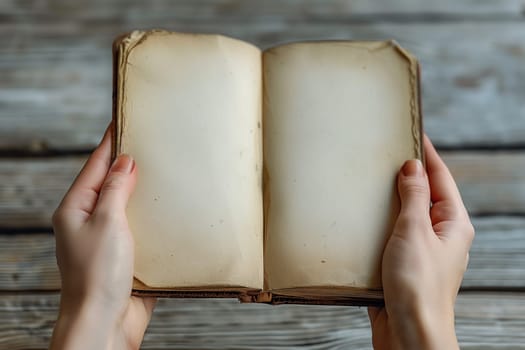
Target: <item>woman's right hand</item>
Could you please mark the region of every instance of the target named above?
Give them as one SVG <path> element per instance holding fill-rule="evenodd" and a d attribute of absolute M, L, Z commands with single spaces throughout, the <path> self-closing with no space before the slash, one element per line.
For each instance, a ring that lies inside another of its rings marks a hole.
<path fill-rule="evenodd" d="M 456 185 L 448 169 L 432 145 L 429 139 L 425 136 L 426 171 L 419 160 L 409 160 L 403 166 L 398 177 L 398 189 L 401 201 L 401 209 L 392 234 L 385 248 L 382 264 L 382 276 L 385 304 L 384 308 L 369 308 L 374 349 L 459 349 L 454 326 L 454 305 L 461 282 L 468 263 L 468 254 L 474 235 L 474 230 Z"/>

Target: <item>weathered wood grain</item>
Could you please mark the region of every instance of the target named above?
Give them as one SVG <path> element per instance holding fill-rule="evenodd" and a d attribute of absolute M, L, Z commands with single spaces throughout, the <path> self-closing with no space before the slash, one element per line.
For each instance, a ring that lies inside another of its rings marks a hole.
<path fill-rule="evenodd" d="M 295 18 L 320 18 L 357 17 L 365 15 L 380 17 L 386 15 L 403 15 L 409 18 L 421 19 L 450 18 L 482 18 L 492 18 L 519 19 L 523 17 L 524 4 L 522 0 L 479 1 L 475 0 L 443 0 L 438 2 L 427 0 L 372 1 L 368 0 L 328 0 L 320 2 L 315 0 L 292 1 L 270 0 L 261 1 L 255 0 L 179 0 L 175 1 L 163 0 L 152 2 L 136 0 L 126 1 L 126 7 L 120 1 L 84 0 L 72 2 L 65 0 L 40 0 L 37 7 L 33 1 L 25 0 L 17 1 L 4 1 L 0 3 L 0 11 L 5 17 L 18 19 L 18 16 L 50 17 L 65 16 L 77 16 L 85 19 L 90 18 L 100 21 L 124 17 L 129 20 L 146 13 L 150 16 L 164 18 L 169 15 L 176 19 L 210 20 L 220 16 L 239 20 L 270 16 L 277 17 L 285 16 Z"/>
<path fill-rule="evenodd" d="M 478 214 L 503 213 L 525 213 L 525 152 L 442 152 L 442 156 L 449 167 L 459 187 L 465 204 L 471 213 Z"/>
<path fill-rule="evenodd" d="M 4 159 L 0 159 L 0 227 L 11 228 L 50 227 L 50 217 L 85 160 L 84 156 L 75 157 Z M 443 156 L 455 177 L 467 207 L 472 214 L 503 214 L 508 213 L 525 214 L 525 152 L 442 152 Z"/>
<path fill-rule="evenodd" d="M 0 235 L 0 272 L 0 291 L 47 291 L 52 290 L 56 291 L 60 289 L 60 277 L 55 256 L 55 239 L 52 232 L 47 233 L 9 234 Z"/>
<path fill-rule="evenodd" d="M 474 289 L 487 288 L 495 289 L 502 288 L 525 288 L 525 217 L 475 217 L 471 219 L 477 233 L 470 251 L 470 258 L 468 268 L 464 276 L 462 288 Z"/>
<path fill-rule="evenodd" d="M 525 217 L 484 217 L 482 218 L 473 218 L 473 223 L 476 229 L 476 236 L 470 254 L 469 267 L 464 277 L 462 287 L 470 290 L 491 288 L 496 289 L 501 287 L 525 289 L 525 223 Z M 11 291 L 58 290 L 60 286 L 60 279 L 58 269 L 56 265 L 54 236 L 50 233 L 28 233 L 18 234 L 0 235 L 0 292 Z"/>
<path fill-rule="evenodd" d="M 313 39 L 395 39 L 418 56 L 422 62 L 425 128 L 436 144 L 443 148 L 525 148 L 525 21 L 525 2 L 521 0 L 480 1 L 476 0 L 405 0 L 389 1 L 345 0 L 319 1 L 243 0 L 114 1 L 98 0 L 8 0 L 0 2 L 0 153 L 4 158 L 0 160 L 0 232 L 19 230 L 28 234 L 0 234 L 0 349 L 46 349 L 58 308 L 58 296 L 48 292 L 59 288 L 60 283 L 54 257 L 54 238 L 51 233 L 28 233 L 33 229 L 50 230 L 50 216 L 86 157 L 9 159 L 5 155 L 86 152 L 95 146 L 110 118 L 111 98 L 111 40 L 116 35 L 132 29 L 158 27 L 189 32 L 218 32 L 252 42 L 264 48 L 286 41 Z M 160 300 L 144 343 L 144 349 L 246 349 L 371 349 L 368 321 L 364 309 L 333 307 L 242 305 L 233 300 Z M 466 204 L 472 214 L 513 214 L 517 216 L 489 216 L 472 219 L 477 232 L 463 286 L 470 290 L 507 288 L 523 290 L 525 285 L 525 152 L 445 152 L 444 156 L 459 184 Z M 457 305 L 457 332 L 464 349 L 524 349 L 525 293 L 490 293 L 468 292 L 460 295 Z M 30 294 L 16 294 L 24 290 Z"/>
<path fill-rule="evenodd" d="M 143 342 L 142 349 L 303 349 L 371 349 L 369 320 L 365 308 L 284 305 L 276 306 L 241 304 L 234 300 L 192 300 L 162 299 L 158 303 Z M 525 342 L 525 294 L 513 293 L 462 293 L 458 298 L 456 309 L 456 330 L 462 349 L 519 349 Z M 13 350 L 24 349 L 46 349 L 57 314 L 59 297 L 55 294 L 30 294 L 26 295 L 4 295 L 0 300 L 0 315 L 2 323 L 0 330 L 0 348 Z"/>
<path fill-rule="evenodd" d="M 52 214 L 84 163 L 86 157 L 66 157 L 62 158 L 16 159 L 0 159 L 0 227 L 32 227 L 37 228 L 50 227 Z"/>
<path fill-rule="evenodd" d="M 0 22 L 0 31 L 8 34 L 0 48 L 0 151 L 5 154 L 11 151 L 35 152 L 50 151 L 85 150 L 94 146 L 109 120 L 111 108 L 111 40 L 118 34 L 136 28 L 164 27 L 168 29 L 195 32 L 217 32 L 240 38 L 265 47 L 288 41 L 314 39 L 377 39 L 394 38 L 421 59 L 423 78 L 423 106 L 426 130 L 439 147 L 522 147 L 525 141 L 525 64 L 525 23 L 520 21 L 465 21 L 418 23 L 374 22 L 353 23 L 344 19 L 318 20 L 292 11 L 281 16 L 235 17 L 227 10 L 222 14 L 204 20 L 197 16 L 176 17 L 177 11 L 164 11 L 160 3 L 156 11 L 133 12 L 132 8 L 119 14 L 97 17 L 83 6 L 57 7 L 59 15 L 56 19 L 44 6 L 33 22 L 25 22 L 23 15 L 15 22 Z M 212 10 L 197 11 L 194 7 L 180 5 L 187 12 L 216 13 Z M 322 6 L 312 6 L 312 11 L 330 11 Z"/>

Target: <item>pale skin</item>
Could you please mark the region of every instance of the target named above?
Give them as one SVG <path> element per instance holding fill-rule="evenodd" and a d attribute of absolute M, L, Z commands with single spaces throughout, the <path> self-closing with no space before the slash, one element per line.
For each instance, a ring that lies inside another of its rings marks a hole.
<path fill-rule="evenodd" d="M 49 349 L 138 349 L 150 319 L 156 299 L 131 296 L 134 252 L 132 235 L 128 227 L 125 208 L 135 185 L 137 169 L 132 158 L 127 155 L 120 155 L 111 165 L 111 125 L 100 144 L 88 160 L 53 216 L 56 241 L 56 253 L 62 281 L 62 291 L 59 314 Z M 427 167 L 426 172 L 419 161 L 413 160 L 406 162 L 397 178 L 402 206 L 394 231 L 386 247 L 383 259 L 383 283 L 385 298 L 385 308 L 369 308 L 374 349 L 458 349 L 454 328 L 454 303 L 468 259 L 468 252 L 474 233 L 454 180 L 426 137 L 425 144 Z"/>
<path fill-rule="evenodd" d="M 461 282 L 468 263 L 468 254 L 474 235 L 474 230 L 454 180 L 446 166 L 428 139 L 425 135 L 424 142 L 426 165 L 426 172 L 419 160 L 406 161 L 398 176 L 398 190 L 401 200 L 401 210 L 390 238 L 384 252 L 382 264 L 382 275 L 385 303 L 383 308 L 368 308 L 371 323 L 374 349 L 459 349 L 454 326 L 454 305 Z"/>
<path fill-rule="evenodd" d="M 130 296 L 132 285 L 134 250 L 133 238 L 127 224 L 125 210 L 128 199 L 134 188 L 137 170 L 132 159 L 125 155 L 119 157 L 110 170 L 111 135 L 109 126 L 103 139 L 86 163 L 54 214 L 53 219 L 56 241 L 56 253 L 62 281 L 62 290 L 59 315 L 53 334 L 50 349 L 138 349 L 151 316 L 156 299 Z"/>

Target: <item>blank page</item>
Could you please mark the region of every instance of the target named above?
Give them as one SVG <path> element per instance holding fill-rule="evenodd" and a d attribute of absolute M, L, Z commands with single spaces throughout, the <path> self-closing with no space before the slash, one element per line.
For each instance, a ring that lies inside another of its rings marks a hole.
<path fill-rule="evenodd" d="M 265 191 L 266 208 L 265 271 L 267 287 L 271 289 L 318 286 L 342 286 L 362 288 L 381 288 L 380 265 L 384 245 L 392 229 L 399 205 L 396 189 L 396 175 L 405 160 L 420 156 L 417 83 L 417 63 L 392 42 L 316 42 L 291 44 L 271 49 L 263 54 L 264 80 L 264 155 L 268 178 Z"/>
<path fill-rule="evenodd" d="M 217 35 L 202 35 L 156 32 L 145 35 L 136 32 L 127 45 L 131 49 L 121 68 L 123 133 L 121 139 L 121 151 L 131 154 L 135 158 L 138 170 L 138 181 L 127 210 L 129 224 L 135 239 L 135 277 L 151 287 L 239 286 L 261 288 L 263 283 L 262 208 L 261 176 L 262 172 L 261 119 L 261 53 L 255 46 Z"/>

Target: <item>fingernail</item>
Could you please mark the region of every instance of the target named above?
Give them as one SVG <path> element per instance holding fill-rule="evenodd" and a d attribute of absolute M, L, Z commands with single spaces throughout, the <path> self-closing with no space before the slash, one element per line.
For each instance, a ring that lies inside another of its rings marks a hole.
<path fill-rule="evenodd" d="M 418 159 L 414 159 L 406 161 L 402 168 L 402 172 L 404 176 L 423 176 L 424 172 L 423 171 L 423 167 L 421 161 Z"/>
<path fill-rule="evenodd" d="M 110 171 L 112 172 L 116 172 L 131 173 L 134 167 L 135 163 L 135 162 L 131 156 L 127 154 L 120 154 L 116 159 L 111 167 Z"/>

